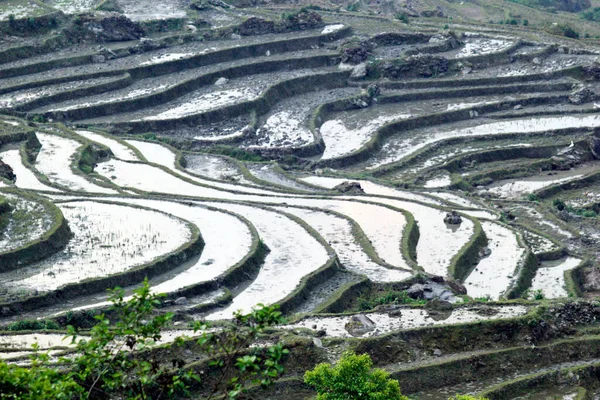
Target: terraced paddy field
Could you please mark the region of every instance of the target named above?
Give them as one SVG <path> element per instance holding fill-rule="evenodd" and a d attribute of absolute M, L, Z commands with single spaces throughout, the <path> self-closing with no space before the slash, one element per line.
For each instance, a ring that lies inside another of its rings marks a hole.
<path fill-rule="evenodd" d="M 173 342 L 178 334 L 193 335 L 188 325 L 205 319 L 223 327 L 238 309 L 248 313 L 256 304 L 278 305 L 288 322 L 271 329 L 260 339 L 269 344 L 281 340 L 291 353 L 284 357 L 285 377 L 267 391 L 250 391 L 248 399 L 313 399 L 317 394 L 302 382 L 303 372 L 321 362 L 335 362 L 346 349 L 366 354 L 399 381 L 403 393 L 419 399 L 445 399 L 458 393 L 480 394 L 490 399 L 592 399 L 600 395 L 600 325 L 600 149 L 600 48 L 591 41 L 567 40 L 541 31 L 455 23 L 442 29 L 437 16 L 405 24 L 394 18 L 349 12 L 293 10 L 284 5 L 257 8 L 225 7 L 220 3 L 115 1 L 121 13 L 87 12 L 106 5 L 91 1 L 12 2 L 0 6 L 0 23 L 6 36 L 0 43 L 0 358 L 26 366 L 35 341 L 55 361 L 74 352 L 72 344 L 61 341 L 69 324 L 79 325 L 85 338 L 94 316 L 109 308 L 107 289 L 120 285 L 128 299 L 147 277 L 154 293 L 166 293 L 157 310 L 176 314 L 159 344 Z M 53 329 L 13 330 L 28 321 L 51 321 Z M 185 351 L 186 365 L 195 369 L 201 356 Z M 31 18 L 39 27 L 24 36 L 25 18 Z M 208 398 L 204 388 L 197 387 L 189 398 Z"/>

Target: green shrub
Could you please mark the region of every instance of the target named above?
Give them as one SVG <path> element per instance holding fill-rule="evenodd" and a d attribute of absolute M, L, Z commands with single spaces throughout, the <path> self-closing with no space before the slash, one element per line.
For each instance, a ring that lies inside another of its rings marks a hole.
<path fill-rule="evenodd" d="M 410 22 L 408 14 L 405 12 L 400 12 L 395 15 L 395 18 L 399 20 L 404 23 L 408 24 Z"/>
<path fill-rule="evenodd" d="M 49 364 L 49 354 L 35 354 L 28 369 L 6 364 L 0 360 L 0 398 L 31 400 L 48 399 L 69 400 L 77 398 L 88 399 L 120 398 L 130 400 L 141 400 L 176 397 L 181 395 L 190 398 L 188 391 L 190 382 L 202 380 L 192 369 L 182 369 L 186 362 L 178 358 L 179 353 L 168 349 L 166 354 L 173 354 L 172 358 L 152 349 L 161 338 L 161 334 L 173 317 L 173 313 L 156 313 L 156 307 L 164 295 L 153 294 L 146 279 L 142 287 L 136 290 L 130 300 L 124 301 L 124 292 L 120 287 L 110 291 L 111 316 L 116 322 L 112 324 L 104 314 L 96 315 L 97 324 L 82 339 L 72 326 L 68 326 L 69 336 L 77 348 L 73 358 L 63 359 L 64 369 Z M 209 389 L 211 393 L 210 398 L 225 396 L 230 399 L 237 398 L 250 383 L 267 386 L 280 376 L 284 370 L 280 362 L 287 352 L 280 343 L 264 348 L 253 344 L 266 327 L 285 322 L 277 308 L 259 305 L 246 316 L 236 312 L 232 323 L 221 328 L 215 333 L 208 333 L 208 325 L 200 321 L 194 324 L 194 332 L 200 331 L 201 335 L 196 341 L 202 355 L 208 358 L 211 372 L 217 378 Z M 170 346 L 180 346 L 185 342 L 185 337 L 177 337 Z M 4 397 L 3 393 L 10 393 L 12 397 Z"/>
<path fill-rule="evenodd" d="M 426 303 L 426 300 L 418 299 L 414 299 L 408 296 L 407 291 L 388 291 L 382 295 L 373 299 L 367 298 L 362 297 L 358 299 L 358 306 L 360 311 L 370 310 L 374 308 L 379 305 L 392 304 L 416 304 L 421 305 Z"/>
<path fill-rule="evenodd" d="M 356 12 L 358 11 L 360 7 L 360 3 L 359 2 L 355 2 L 353 3 L 348 3 L 347 8 L 346 6 L 347 11 L 352 12 Z"/>
<path fill-rule="evenodd" d="M 535 202 L 539 202 L 539 197 L 535 194 L 532 193 L 527 196 L 527 200 L 530 201 Z"/>
<path fill-rule="evenodd" d="M 566 207 L 566 205 L 564 201 L 558 198 L 553 200 L 553 206 L 560 211 L 564 210 Z"/>
<path fill-rule="evenodd" d="M 398 381 L 391 379 L 389 373 L 381 369 L 372 369 L 373 362 L 368 354 L 358 355 L 351 352 L 346 352 L 335 366 L 325 363 L 319 364 L 313 370 L 305 372 L 304 381 L 309 385 L 315 387 L 318 393 L 317 400 L 407 400 L 408 398 L 402 395 Z"/>
<path fill-rule="evenodd" d="M 37 330 L 57 330 L 61 328 L 57 323 L 53 321 L 33 320 L 23 320 L 12 323 L 7 326 L 7 330 L 12 331 Z"/>
<path fill-rule="evenodd" d="M 595 7 L 591 9 L 581 13 L 580 16 L 582 18 L 589 21 L 600 22 L 600 7 Z"/>
<path fill-rule="evenodd" d="M 528 26 L 529 24 L 529 22 L 526 18 L 524 21 L 523 19 L 523 24 L 524 26 Z"/>

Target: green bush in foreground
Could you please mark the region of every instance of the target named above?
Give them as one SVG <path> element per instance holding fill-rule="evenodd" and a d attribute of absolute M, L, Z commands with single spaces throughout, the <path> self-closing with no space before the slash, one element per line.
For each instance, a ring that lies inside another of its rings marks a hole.
<path fill-rule="evenodd" d="M 335 366 L 325 363 L 319 364 L 311 371 L 306 371 L 304 378 L 305 382 L 317 390 L 317 400 L 407 400 L 408 398 L 402 395 L 398 381 L 391 379 L 388 373 L 381 369 L 372 369 L 373 362 L 368 354 L 357 355 L 351 352 L 346 352 Z"/>
<path fill-rule="evenodd" d="M 73 357 L 61 359 L 61 365 L 50 365 L 48 354 L 35 354 L 28 369 L 0 361 L 0 399 L 38 400 L 43 399 L 101 399 L 118 398 L 132 400 L 171 398 L 177 395 L 187 396 L 190 383 L 201 380 L 194 370 L 183 368 L 185 360 L 179 359 L 176 351 L 172 351 L 173 358 L 167 358 L 154 350 L 162 332 L 173 317 L 172 313 L 155 313 L 162 295 L 152 293 L 146 279 L 143 286 L 135 292 L 130 300 L 124 300 L 124 292 L 120 287 L 110 291 L 111 315 L 116 321 L 113 325 L 104 314 L 93 317 L 99 322 L 83 337 L 70 325 L 68 338 L 77 346 Z M 233 323 L 208 333 L 209 326 L 201 321 L 194 324 L 194 332 L 201 331 L 201 336 L 196 340 L 201 354 L 211 360 L 208 364 L 216 379 L 207 383 L 209 392 L 206 399 L 225 396 L 234 400 L 249 384 L 269 385 L 284 372 L 280 361 L 287 352 L 280 343 L 264 348 L 251 346 L 267 326 L 283 323 L 283 318 L 277 308 L 258 305 L 249 315 L 236 314 Z M 178 346 L 184 344 L 185 338 L 180 336 L 167 346 Z"/>

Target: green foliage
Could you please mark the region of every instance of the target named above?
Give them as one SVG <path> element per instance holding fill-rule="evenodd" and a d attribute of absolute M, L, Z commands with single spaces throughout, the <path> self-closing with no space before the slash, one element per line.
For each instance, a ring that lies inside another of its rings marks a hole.
<path fill-rule="evenodd" d="M 360 7 L 360 3 L 358 1 L 353 3 L 348 3 L 347 8 L 346 6 L 347 11 L 352 12 L 356 12 L 358 11 Z"/>
<path fill-rule="evenodd" d="M 250 383 L 264 387 L 271 385 L 283 372 L 282 359 L 289 352 L 279 343 L 265 348 L 251 347 L 259 335 L 263 333 L 266 327 L 278 324 L 285 323 L 284 319 L 278 310 L 278 306 L 270 307 L 259 304 L 247 315 L 243 315 L 239 312 L 234 313 L 233 327 L 216 333 L 207 333 L 208 326 L 205 322 L 199 321 L 194 324 L 194 332 L 203 331 L 202 335 L 198 340 L 198 344 L 204 348 L 212 359 L 210 366 L 219 370 L 217 382 L 224 382 L 224 388 L 216 384 L 208 398 L 218 394 L 226 394 L 231 400 L 244 392 L 246 384 Z M 195 379 L 200 379 L 197 375 Z"/>
<path fill-rule="evenodd" d="M 600 7 L 595 7 L 593 8 L 588 10 L 584 12 L 580 13 L 580 17 L 584 19 L 589 21 L 600 22 Z"/>
<path fill-rule="evenodd" d="M 6 329 L 10 331 L 38 330 L 57 330 L 61 328 L 56 322 L 48 320 L 22 320 L 9 324 Z"/>
<path fill-rule="evenodd" d="M 527 200 L 530 201 L 535 202 L 539 202 L 539 197 L 535 194 L 532 193 L 527 196 Z"/>
<path fill-rule="evenodd" d="M 360 311 L 370 310 L 374 308 L 379 305 L 392 304 L 410 304 L 421 305 L 426 303 L 426 300 L 416 299 L 409 297 L 406 291 L 388 291 L 382 295 L 372 299 L 362 297 L 358 299 L 358 306 Z"/>
<path fill-rule="evenodd" d="M 143 139 L 148 140 L 153 140 L 153 141 L 157 140 L 157 138 L 156 134 L 150 132 L 141 135 Z"/>
<path fill-rule="evenodd" d="M 68 337 L 76 346 L 74 357 L 61 360 L 65 368 L 57 369 L 49 364 L 49 354 L 37 354 L 33 357 L 30 368 L 20 368 L 0 361 L 0 393 L 10 393 L 10 396 L 0 395 L 1 399 L 95 399 L 118 398 L 133 400 L 168 398 L 179 396 L 189 397 L 189 384 L 202 379 L 190 369 L 184 370 L 185 361 L 174 356 L 170 359 L 154 349 L 163 331 L 172 319 L 173 313 L 157 313 L 156 308 L 164 295 L 152 293 L 146 278 L 141 288 L 137 289 L 129 300 L 125 301 L 123 289 L 118 288 L 111 290 L 109 299 L 112 303 L 109 313 L 114 323 L 104 314 L 94 316 L 97 323 L 84 337 L 72 326 L 68 327 Z M 224 395 L 231 399 L 236 398 L 251 383 L 267 386 L 283 373 L 282 359 L 288 351 L 279 343 L 265 348 L 252 345 L 267 326 L 284 323 L 281 313 L 274 307 L 260 305 L 247 315 L 236 313 L 233 324 L 215 330 L 215 333 L 207 333 L 208 325 L 201 322 L 195 323 L 194 331 L 203 331 L 197 342 L 202 354 L 207 356 L 211 366 L 219 376 L 215 383 L 211 383 L 208 399 Z M 185 341 L 185 337 L 176 337 L 171 347 L 182 345 Z M 22 322 L 24 326 L 33 327 L 29 322 Z M 170 350 L 166 354 L 178 354 Z"/>
<path fill-rule="evenodd" d="M 524 21 L 523 19 L 523 24 L 524 26 L 528 26 L 529 24 L 529 22 L 526 18 Z"/>
<path fill-rule="evenodd" d="M 368 354 L 358 355 L 351 352 L 346 352 L 335 366 L 325 363 L 319 364 L 313 370 L 305 372 L 304 379 L 305 383 L 314 387 L 318 391 L 317 400 L 404 400 L 409 398 L 402 395 L 398 381 L 391 379 L 389 373 L 381 369 L 372 369 L 372 360 Z"/>
<path fill-rule="evenodd" d="M 408 24 L 410 22 L 408 14 L 405 12 L 400 12 L 395 15 L 395 18 L 399 20 L 404 23 Z"/>
<path fill-rule="evenodd" d="M 575 39 L 579 39 L 580 35 L 576 30 L 569 25 L 565 23 L 552 23 L 554 24 L 547 25 L 544 29 L 548 32 L 554 35 L 567 37 Z"/>
<path fill-rule="evenodd" d="M 558 198 L 553 200 L 553 206 L 559 210 L 560 211 L 561 211 L 566 208 L 566 205 L 564 201 Z"/>
<path fill-rule="evenodd" d="M 73 378 L 73 374 L 53 369 L 48 367 L 49 356 L 46 353 L 32 358 L 30 367 L 26 368 L 0 361 L 0 398 L 5 399 L 33 400 L 46 399 L 66 400 L 75 398 L 84 394 L 84 389 Z"/>

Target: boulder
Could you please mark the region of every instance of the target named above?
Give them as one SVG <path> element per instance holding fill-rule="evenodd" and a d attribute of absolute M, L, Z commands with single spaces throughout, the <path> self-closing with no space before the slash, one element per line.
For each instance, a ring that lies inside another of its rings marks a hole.
<path fill-rule="evenodd" d="M 590 150 L 595 158 L 600 159 L 600 138 L 591 136 L 589 139 L 589 146 Z"/>
<path fill-rule="evenodd" d="M 370 53 L 371 49 L 367 42 L 362 42 L 357 45 L 352 47 L 347 47 L 342 50 L 341 59 L 342 63 L 350 64 L 354 65 L 362 63 L 366 61 Z"/>
<path fill-rule="evenodd" d="M 174 302 L 175 305 L 187 305 L 188 303 L 188 299 L 185 297 L 178 297 Z"/>
<path fill-rule="evenodd" d="M 462 222 L 462 218 L 456 211 L 452 211 L 448 213 L 447 213 L 445 219 L 444 217 L 444 222 L 447 224 L 455 225 L 463 223 Z"/>
<path fill-rule="evenodd" d="M 288 15 L 285 21 L 284 25 L 287 30 L 304 30 L 315 29 L 324 25 L 321 15 L 315 12 L 311 11 L 302 11 L 297 13 Z"/>
<path fill-rule="evenodd" d="M 374 330 L 377 325 L 369 318 L 363 314 L 352 315 L 349 322 L 345 326 L 346 331 L 351 335 L 356 337 L 361 336 L 365 334 Z"/>
<path fill-rule="evenodd" d="M 242 36 L 250 36 L 267 34 L 276 32 L 275 26 L 275 22 L 273 21 L 258 17 L 250 17 L 237 27 L 236 33 Z"/>
<path fill-rule="evenodd" d="M 219 77 L 215 83 L 216 86 L 220 86 L 226 84 L 228 81 L 228 79 L 224 77 Z"/>
<path fill-rule="evenodd" d="M 406 292 L 408 296 L 414 299 L 434 300 L 434 299 L 452 304 L 460 301 L 449 288 L 445 285 L 431 281 L 430 281 L 423 284 L 419 283 L 414 284 L 407 289 Z"/>
<path fill-rule="evenodd" d="M 569 96 L 569 102 L 576 105 L 587 103 L 593 100 L 595 96 L 593 91 L 586 87 L 579 87 L 572 92 Z"/>
<path fill-rule="evenodd" d="M 110 42 L 136 40 L 141 38 L 144 33 L 144 31 L 140 25 L 123 15 L 114 13 L 99 15 L 80 15 L 73 23 L 70 27 L 65 30 L 65 34 L 73 41 L 78 42 Z"/>
<path fill-rule="evenodd" d="M 0 161 L 0 178 L 4 178 L 10 181 L 15 182 L 17 177 L 16 176 L 11 166 L 5 163 L 1 160 Z"/>
<path fill-rule="evenodd" d="M 357 194 L 364 193 L 364 191 L 361 186 L 359 182 L 344 181 L 332 189 L 342 193 L 352 193 Z"/>
<path fill-rule="evenodd" d="M 366 63 L 363 63 L 356 65 L 352 70 L 350 77 L 353 79 L 361 79 L 365 78 L 367 74 L 367 70 Z"/>

